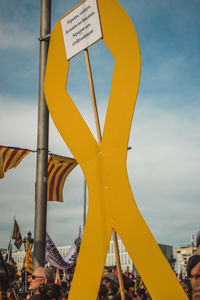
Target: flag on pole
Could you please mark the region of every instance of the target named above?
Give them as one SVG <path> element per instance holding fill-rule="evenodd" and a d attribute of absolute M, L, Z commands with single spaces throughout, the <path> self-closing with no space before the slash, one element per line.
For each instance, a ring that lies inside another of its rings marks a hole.
<path fill-rule="evenodd" d="M 52 266 L 56 268 L 63 269 L 61 270 L 66 270 L 72 267 L 73 265 L 71 261 L 72 260 L 66 261 L 64 260 L 56 247 L 53 241 L 47 232 L 46 233 L 46 252 L 45 250 L 46 262 L 47 262 Z"/>
<path fill-rule="evenodd" d="M 24 268 L 26 268 L 27 272 L 29 272 L 31 275 L 33 271 L 33 263 L 31 251 L 29 242 L 27 238 L 26 239 L 26 248 L 24 262 Z"/>
<path fill-rule="evenodd" d="M 78 253 L 80 246 L 82 234 L 79 228 L 79 232 L 78 239 L 77 237 L 67 253 L 65 257 L 63 259 L 62 257 L 55 245 L 53 241 L 47 232 L 46 233 L 46 253 L 45 251 L 46 258 L 46 262 L 47 262 L 52 266 L 58 269 L 63 270 L 67 270 L 75 266 L 76 264 Z"/>
<path fill-rule="evenodd" d="M 60 273 L 60 269 L 57 268 L 56 274 L 55 283 L 60 286 L 61 286 L 61 282 Z"/>
<path fill-rule="evenodd" d="M 22 238 L 20 230 L 18 224 L 16 220 L 14 220 L 14 226 L 13 230 L 12 239 L 15 239 L 15 245 L 19 250 L 22 244 Z"/>
<path fill-rule="evenodd" d="M 73 169 L 77 164 L 77 161 L 74 159 L 66 157 L 55 155 L 50 155 L 48 163 L 48 188 L 47 201 L 56 201 L 63 202 L 63 197 L 62 193 L 65 180 L 67 176 Z"/>
<path fill-rule="evenodd" d="M 18 148 L 14 147 L 10 147 L 0 146 L 0 178 L 3 178 L 5 173 L 10 169 L 12 168 L 16 168 L 18 164 L 22 161 L 23 158 L 31 152 L 33 151 L 31 150 Z"/>
<path fill-rule="evenodd" d="M 142 289 L 144 285 L 141 277 L 140 279 L 139 286 L 137 286 L 141 289 Z"/>
<path fill-rule="evenodd" d="M 19 266 L 17 266 L 17 270 L 16 275 L 19 282 L 20 273 L 20 270 Z"/>
<path fill-rule="evenodd" d="M 183 278 L 182 274 L 182 270 L 181 263 L 178 264 L 178 268 L 177 277 L 180 282 L 181 282 Z"/>
<path fill-rule="evenodd" d="M 10 239 L 8 246 L 5 260 L 7 263 L 12 263 L 12 242 Z"/>

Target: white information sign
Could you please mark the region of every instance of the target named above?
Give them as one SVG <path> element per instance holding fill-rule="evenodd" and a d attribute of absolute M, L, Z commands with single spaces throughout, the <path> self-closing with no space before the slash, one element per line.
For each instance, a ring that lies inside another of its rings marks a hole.
<path fill-rule="evenodd" d="M 68 60 L 97 41 L 102 38 L 102 33 L 100 23 L 99 15 L 96 0 L 86 0 L 86 1 L 67 15 L 61 20 L 61 24 L 63 33 L 65 47 L 67 58 Z"/>

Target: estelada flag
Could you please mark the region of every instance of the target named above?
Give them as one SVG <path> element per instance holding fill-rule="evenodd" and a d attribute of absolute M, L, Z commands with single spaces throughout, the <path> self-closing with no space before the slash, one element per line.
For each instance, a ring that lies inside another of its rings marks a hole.
<path fill-rule="evenodd" d="M 14 226 L 12 235 L 12 239 L 16 240 L 15 241 L 15 243 L 14 243 L 17 248 L 20 249 L 20 248 L 22 244 L 22 238 L 20 230 L 18 224 L 16 220 L 14 220 Z"/>
<path fill-rule="evenodd" d="M 24 266 L 29 273 L 32 274 L 33 270 L 33 263 L 31 251 L 29 242 L 27 238 L 26 239 L 26 249 L 24 261 Z"/>
<path fill-rule="evenodd" d="M 77 164 L 77 162 L 75 159 L 51 154 L 48 161 L 48 186 L 47 201 L 56 201 L 63 202 L 63 197 L 62 193 L 64 184 L 67 176 L 74 168 Z"/>
<path fill-rule="evenodd" d="M 6 172 L 10 169 L 12 168 L 16 168 L 18 164 L 22 161 L 23 158 L 31 152 L 34 152 L 31 150 L 18 148 L 14 147 L 10 147 L 0 146 L 0 178 L 3 178 L 5 173 Z"/>

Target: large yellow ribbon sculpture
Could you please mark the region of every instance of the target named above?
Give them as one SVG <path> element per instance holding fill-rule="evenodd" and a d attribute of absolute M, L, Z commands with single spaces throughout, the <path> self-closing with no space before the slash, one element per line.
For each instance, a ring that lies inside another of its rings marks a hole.
<path fill-rule="evenodd" d="M 69 300 L 96 300 L 113 227 L 116 230 L 153 299 L 162 300 L 174 300 L 187 299 L 166 259 L 161 252 L 149 229 L 139 211 L 134 200 L 128 178 L 126 166 L 127 148 L 131 123 L 139 85 L 140 73 L 140 56 L 138 40 L 133 24 L 127 14 L 116 0 L 98 0 L 98 4 L 103 36 L 103 41 L 115 59 L 115 63 L 110 95 L 102 140 L 99 145 L 96 141 L 68 93 L 66 87 L 69 65 L 66 56 L 60 19 L 56 25 L 51 35 L 45 79 L 45 94 L 48 107 L 55 124 L 61 135 L 82 169 L 88 186 L 89 200 L 88 213 L 77 264 L 69 296 Z"/>

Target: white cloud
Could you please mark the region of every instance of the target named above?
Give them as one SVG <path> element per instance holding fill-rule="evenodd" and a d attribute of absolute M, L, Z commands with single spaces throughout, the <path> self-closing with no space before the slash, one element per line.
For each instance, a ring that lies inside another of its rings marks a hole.
<path fill-rule="evenodd" d="M 20 147 L 29 148 L 36 150 L 37 130 L 37 103 L 32 104 L 31 99 L 13 99 L 13 98 L 0 95 L 0 101 L 1 109 L 0 114 L 1 124 L 3 124 L 4 130 L 0 134 L 1 140 L 1 144 L 4 145 Z"/>
<path fill-rule="evenodd" d="M 23 50 L 28 48 L 35 47 L 35 35 L 29 31 L 24 27 L 20 26 L 18 23 L 14 22 L 14 24 L 10 19 L 10 22 L 0 22 L 0 38 L 1 42 L 0 45 L 0 49 L 5 49 L 3 50 L 14 48 L 23 49 Z"/>
<path fill-rule="evenodd" d="M 135 111 L 129 144 L 132 148 L 128 153 L 127 167 L 134 197 L 142 214 L 159 243 L 179 244 L 188 243 L 190 235 L 196 233 L 199 228 L 199 198 L 200 194 L 199 183 L 200 168 L 199 153 L 200 143 L 199 134 L 200 130 L 199 115 L 199 95 L 198 80 L 199 76 L 198 39 L 196 38 L 199 28 L 196 23 L 199 19 L 185 9 L 183 14 L 187 17 L 186 22 L 182 15 L 171 14 L 171 10 L 163 10 L 170 6 L 163 2 L 156 1 L 147 3 L 144 1 L 133 4 L 132 1 L 120 1 L 132 18 L 139 36 L 142 59 L 142 71 L 141 82 L 138 100 Z M 0 198 L 2 206 L 0 222 L 1 234 L 1 247 L 7 247 L 13 215 L 15 214 L 24 236 L 30 229 L 33 233 L 34 224 L 35 200 L 34 192 L 36 168 L 36 152 L 23 159 L 21 164 L 15 169 L 7 172 L 4 179 L 0 180 Z M 0 132 L 0 144 L 5 145 L 37 149 L 37 99 L 21 99 L 18 93 L 12 97 L 0 95 L 0 117 L 2 130 Z M 78 226 L 82 223 L 83 177 L 82 171 L 78 167 L 70 175 L 64 187 L 64 203 L 48 203 L 48 231 L 57 245 L 61 245 L 72 242 L 78 230 Z M 35 37 L 32 32 L 39 28 L 39 21 L 35 22 L 40 10 L 35 3 L 35 14 L 30 16 L 30 23 L 27 23 L 28 18 L 26 12 L 29 7 L 22 3 L 23 11 L 13 8 L 17 15 L 6 22 L 0 20 L 0 49 L 12 51 L 14 49 L 21 53 L 21 50 L 29 51 L 36 46 Z M 94 79 L 95 87 L 98 92 L 97 98 L 102 130 L 104 122 L 106 101 L 114 62 L 106 51 L 106 47 L 94 47 L 90 50 L 94 73 Z M 95 122 L 91 106 L 90 93 L 85 91 L 88 84 L 84 59 L 80 62 L 77 56 L 74 60 L 74 66 L 70 72 L 73 96 L 81 113 L 86 120 L 91 131 L 96 136 Z M 70 152 L 57 131 L 50 118 L 50 124 L 49 149 L 54 153 L 71 156 Z M 53 18 L 57 21 L 56 8 L 61 17 L 65 5 L 76 6 L 72 0 L 69 5 L 62 1 L 58 4 L 53 4 Z M 7 69 L 13 69 L 6 63 L 1 72 L 5 83 L 9 81 Z M 22 63 L 20 68 L 15 70 L 19 79 L 21 73 L 25 74 L 24 80 L 30 79 Z M 160 20 L 154 17 L 161 13 L 166 17 L 171 27 L 166 31 L 166 19 Z M 182 14 L 183 10 L 179 10 L 180 1 L 172 10 Z M 27 17 L 25 21 L 27 26 L 22 26 L 22 16 Z M 24 63 L 31 59 L 24 56 Z M 193 9 L 193 5 L 188 4 L 187 8 Z M 166 92 L 158 93 L 160 88 Z M 35 61 L 32 68 L 35 70 Z M 187 103 L 187 107 L 182 104 Z"/>
<path fill-rule="evenodd" d="M 166 241 L 176 244 L 177 239 L 184 245 L 186 236 L 180 231 L 188 225 L 187 232 L 191 233 L 197 229 L 199 221 L 197 206 L 200 193 L 198 180 L 200 171 L 199 149 L 200 145 L 199 139 L 200 125 L 198 121 L 199 110 L 193 107 L 170 111 L 155 107 L 149 98 L 144 104 L 136 107 L 129 144 L 132 148 L 128 153 L 127 167 L 134 197 L 138 206 L 148 225 L 158 241 L 162 243 Z M 36 152 L 27 156 L 17 168 L 7 172 L 4 179 L 0 181 L 0 197 L 4 204 L 4 208 L 1 212 L 1 228 L 6 227 L 9 233 L 13 215 L 17 218 L 25 235 L 30 229 L 33 233 L 34 215 L 34 191 L 36 168 Z M 78 230 L 78 226 L 82 225 L 83 211 L 83 188 L 84 178 L 79 166 L 69 175 L 64 188 L 64 203 L 48 203 L 48 218 L 47 227 L 56 244 L 71 243 Z M 37 112 L 36 105 L 31 102 L 21 103 L 14 101 L 6 101 L 0 97 L 1 111 L 1 119 L 4 129 L 0 134 L 1 144 L 36 149 L 37 123 Z M 70 152 L 50 120 L 50 150 L 54 153 L 71 156 Z M 88 116 L 88 108 L 82 108 L 82 114 L 86 116 L 92 131 L 95 132 L 94 124 Z M 4 233 L 2 235 L 2 245 L 6 247 L 10 236 Z M 101 107 L 100 112 L 102 116 L 105 107 Z"/>
<path fill-rule="evenodd" d="M 141 106 L 138 110 L 136 108 L 131 137 L 129 143 L 133 148 L 128 154 L 128 163 L 129 177 L 133 187 L 133 192 L 137 204 L 151 229 L 159 241 L 164 243 L 170 237 L 175 243 L 183 225 L 190 224 L 190 231 L 195 230 L 199 223 L 196 208 L 200 194 L 198 179 L 200 174 L 200 162 L 199 155 L 200 143 L 199 134 L 200 130 L 199 117 L 199 109 L 194 107 L 187 107 L 180 109 L 169 110 L 157 108 L 151 105 L 145 107 Z M 148 102 L 153 104 L 153 100 Z"/>
<path fill-rule="evenodd" d="M 7 247 L 11 231 L 13 215 L 17 220 L 24 236 L 29 230 L 34 231 L 35 195 L 36 159 L 36 153 L 30 153 L 19 165 L 16 169 L 9 170 L 5 175 L 4 179 L 0 180 L 0 198 L 4 208 L 1 212 L 1 216 L 0 229 L 6 228 L 6 233 L 1 235 L 1 247 Z M 78 165 L 69 176 L 64 187 L 63 193 L 64 199 L 64 203 L 48 203 L 48 220 L 47 224 L 50 229 L 49 233 L 57 232 L 55 242 L 61 243 L 71 243 L 78 231 L 77 226 L 82 225 L 83 205 L 83 189 L 84 177 Z M 4 126 L 0 134 L 1 145 L 10 146 L 22 147 L 36 150 L 37 146 L 37 106 L 30 101 L 24 102 L 19 102 L 15 99 L 0 97 L 0 103 L 1 107 L 0 116 L 1 122 Z M 49 149 L 54 153 L 73 157 L 57 131 L 50 118 L 50 145 Z M 71 223 L 66 226 L 70 219 Z"/>

